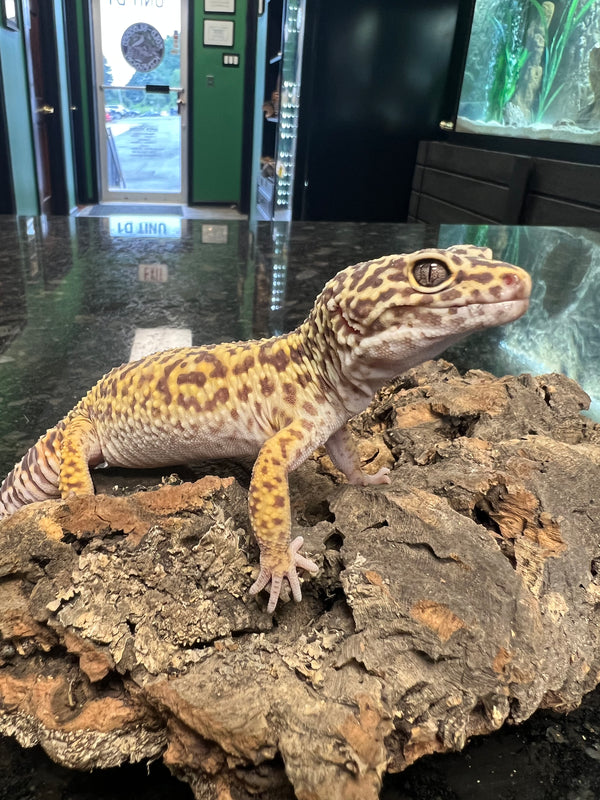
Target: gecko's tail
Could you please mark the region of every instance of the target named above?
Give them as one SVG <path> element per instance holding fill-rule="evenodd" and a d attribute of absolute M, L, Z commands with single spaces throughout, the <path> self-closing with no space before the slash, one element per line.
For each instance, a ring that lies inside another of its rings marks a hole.
<path fill-rule="evenodd" d="M 19 508 L 32 502 L 58 497 L 60 494 L 58 488 L 60 464 L 60 449 L 64 425 L 60 424 L 47 431 L 27 452 L 8 475 L 0 486 L 0 519 L 10 515 Z"/>

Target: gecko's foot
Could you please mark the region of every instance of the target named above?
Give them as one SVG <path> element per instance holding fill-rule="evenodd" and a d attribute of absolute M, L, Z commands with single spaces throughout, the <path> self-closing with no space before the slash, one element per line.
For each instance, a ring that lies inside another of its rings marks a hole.
<path fill-rule="evenodd" d="M 365 485 L 390 484 L 391 480 L 389 476 L 390 469 L 386 467 L 382 467 L 378 472 L 373 475 L 368 474 L 363 472 L 357 473 L 349 478 L 349 482 L 354 485 Z"/>
<path fill-rule="evenodd" d="M 273 613 L 278 602 L 284 578 L 288 580 L 294 600 L 299 603 L 302 598 L 300 582 L 296 569 L 300 568 L 314 574 L 319 570 L 318 565 L 298 552 L 304 543 L 303 537 L 298 536 L 290 544 L 287 551 L 287 567 L 269 566 L 263 563 L 263 558 L 261 552 L 261 568 L 258 578 L 248 591 L 252 595 L 258 594 L 270 581 L 271 585 L 267 613 Z"/>

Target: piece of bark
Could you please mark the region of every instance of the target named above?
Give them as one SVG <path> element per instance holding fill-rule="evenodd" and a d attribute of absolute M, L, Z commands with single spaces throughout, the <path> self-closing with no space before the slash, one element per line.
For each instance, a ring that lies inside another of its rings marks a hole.
<path fill-rule="evenodd" d="M 159 757 L 202 798 L 376 798 L 385 772 L 401 770 L 424 754 L 462 748 L 471 735 L 491 732 L 506 722 L 521 722 L 541 707 L 568 711 L 600 681 L 600 427 L 579 414 L 589 400 L 576 384 L 560 375 L 497 378 L 475 370 L 463 376 L 442 360 L 422 365 L 384 389 L 353 425 L 368 469 L 394 464 L 391 486 L 358 488 L 346 485 L 321 452 L 290 477 L 294 532 L 305 536 L 305 549 L 323 568 L 304 583 L 302 604 L 282 603 L 273 619 L 264 612 L 267 597 L 251 598 L 247 591 L 257 574 L 258 551 L 249 532 L 246 490 L 232 478 L 212 478 L 115 497 L 105 495 L 30 505 L 0 524 L 0 730 L 27 746 L 39 743 L 59 763 L 83 769 Z"/>

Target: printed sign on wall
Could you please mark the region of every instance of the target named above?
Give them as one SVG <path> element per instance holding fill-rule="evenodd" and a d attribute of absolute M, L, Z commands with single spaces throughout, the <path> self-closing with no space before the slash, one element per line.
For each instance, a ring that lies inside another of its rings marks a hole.
<path fill-rule="evenodd" d="M 234 22 L 227 20 L 204 20 L 204 45 L 218 47 L 233 47 L 234 41 Z"/>

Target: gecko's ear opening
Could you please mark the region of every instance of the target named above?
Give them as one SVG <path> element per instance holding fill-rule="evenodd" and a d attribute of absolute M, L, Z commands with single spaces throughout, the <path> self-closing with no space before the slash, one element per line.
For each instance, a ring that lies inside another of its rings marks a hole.
<path fill-rule="evenodd" d="M 359 338 L 363 336 L 363 331 L 358 326 L 360 323 L 348 316 L 347 312 L 342 304 L 339 303 L 335 297 L 331 297 L 326 301 L 325 306 L 330 316 L 330 321 L 336 336 L 340 343 L 347 344 L 351 346 L 355 346 Z"/>

